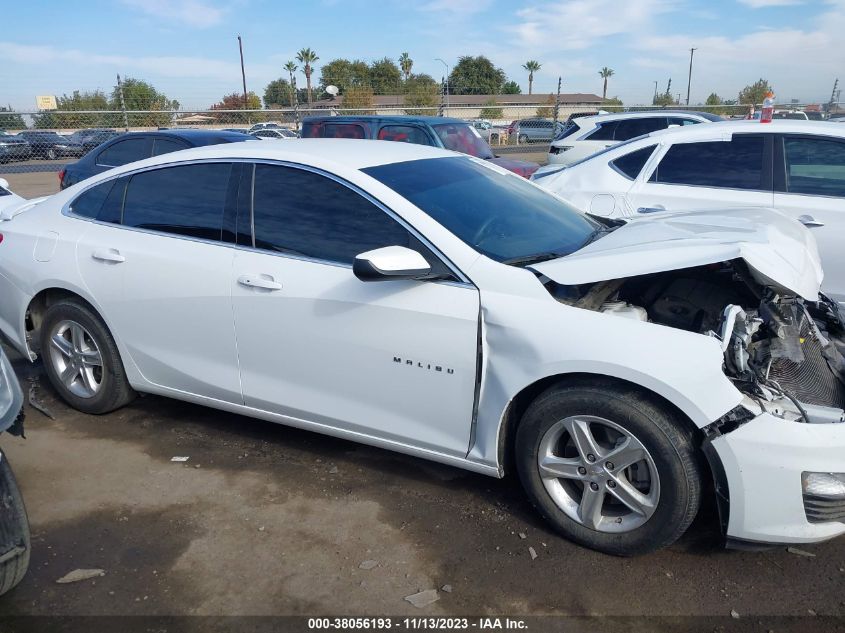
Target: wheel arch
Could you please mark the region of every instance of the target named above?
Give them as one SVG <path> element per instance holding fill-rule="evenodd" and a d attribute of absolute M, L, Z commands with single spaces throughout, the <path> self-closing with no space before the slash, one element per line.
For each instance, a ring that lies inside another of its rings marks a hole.
<path fill-rule="evenodd" d="M 65 299 L 72 299 L 81 303 L 98 315 L 107 326 L 114 336 L 112 329 L 97 306 L 82 294 L 79 289 L 58 285 L 50 285 L 41 289 L 31 298 L 24 311 L 23 322 L 27 351 L 31 360 L 35 360 L 40 353 L 39 333 L 46 311 L 53 305 Z"/>

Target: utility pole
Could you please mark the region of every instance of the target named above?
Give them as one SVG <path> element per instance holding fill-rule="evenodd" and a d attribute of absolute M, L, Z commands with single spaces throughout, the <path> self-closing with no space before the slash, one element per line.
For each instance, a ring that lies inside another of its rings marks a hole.
<path fill-rule="evenodd" d="M 553 120 L 555 124 L 558 122 L 560 105 L 560 98 L 562 83 L 562 77 L 559 76 L 555 103 Z"/>
<path fill-rule="evenodd" d="M 838 82 L 840 81 L 836 77 L 832 92 L 830 100 L 830 104 L 832 105 L 834 103 L 837 98 L 837 94 Z"/>
<path fill-rule="evenodd" d="M 652 83 L 654 83 L 654 102 L 656 102 L 658 94 L 658 81 L 656 80 Z"/>
<path fill-rule="evenodd" d="M 449 66 L 444 60 L 440 58 L 436 58 L 435 61 L 440 61 L 445 66 L 446 70 L 445 81 L 444 80 L 445 90 L 445 105 L 448 114 L 449 104 Z"/>
<path fill-rule="evenodd" d="M 244 104 L 244 110 L 248 109 L 247 89 L 246 88 L 245 74 L 243 54 L 242 44 L 242 40 L 239 34 L 237 37 L 239 45 L 240 59 L 241 68 L 242 72 L 243 92 Z M 248 115 L 248 122 L 250 122 Z"/>
<path fill-rule="evenodd" d="M 117 74 L 117 82 L 120 100 L 120 104 L 123 115 L 125 130 L 128 133 L 128 117 L 125 104 L 122 81 L 119 74 Z"/>
<path fill-rule="evenodd" d="M 688 79 L 688 87 L 686 101 L 686 105 L 689 106 L 690 99 L 691 77 L 692 70 L 693 64 L 693 59 L 694 51 L 698 49 L 695 48 L 690 48 L 690 61 Z"/>

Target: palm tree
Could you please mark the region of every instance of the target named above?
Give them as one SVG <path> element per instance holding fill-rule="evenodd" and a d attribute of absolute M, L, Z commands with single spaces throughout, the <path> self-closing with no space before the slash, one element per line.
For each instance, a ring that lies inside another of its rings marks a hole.
<path fill-rule="evenodd" d="M 303 48 L 297 55 L 296 59 L 304 65 L 303 71 L 305 75 L 307 84 L 307 90 L 309 109 L 312 105 L 312 93 L 311 82 L 312 68 L 311 64 L 317 61 L 319 58 L 316 53 L 309 48 Z"/>
<path fill-rule="evenodd" d="M 529 86 L 529 95 L 532 94 L 533 85 L 534 73 L 539 71 L 541 68 L 541 64 L 536 61 L 530 60 L 523 65 L 523 68 L 529 72 L 529 78 L 528 76 Z"/>
<path fill-rule="evenodd" d="M 604 67 L 599 71 L 599 75 L 603 78 L 603 92 L 602 99 L 604 100 L 606 99 L 608 78 L 614 75 L 614 71 L 608 67 Z"/>
<path fill-rule="evenodd" d="M 398 61 L 399 61 L 400 67 L 405 77 L 406 82 L 409 79 L 413 65 L 413 61 L 407 52 L 403 52 Z"/>
<path fill-rule="evenodd" d="M 295 100 L 296 90 L 294 73 L 297 71 L 297 66 L 293 61 L 289 61 L 284 65 L 284 69 L 289 72 L 290 81 L 290 85 L 291 95 L 290 93 L 291 104 L 292 108 L 295 104 Z"/>

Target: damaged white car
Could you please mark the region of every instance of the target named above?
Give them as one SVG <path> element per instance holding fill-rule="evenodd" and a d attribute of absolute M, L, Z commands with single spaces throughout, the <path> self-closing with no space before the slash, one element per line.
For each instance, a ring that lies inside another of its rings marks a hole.
<path fill-rule="evenodd" d="M 631 555 L 667 546 L 687 530 L 709 490 L 715 490 L 726 535 L 732 543 L 814 542 L 845 533 L 845 397 L 842 318 L 836 305 L 818 294 L 822 274 L 814 240 L 798 222 L 770 212 L 688 213 L 648 222 L 599 220 L 583 214 L 522 178 L 468 157 L 422 146 L 371 141 L 293 140 L 283 144 L 230 144 L 171 153 L 106 172 L 47 199 L 0 206 L 0 329 L 27 358 L 42 357 L 53 386 L 74 408 L 102 414 L 129 403 L 136 392 L 155 393 L 388 448 L 498 477 L 513 463 L 533 504 L 557 531 L 579 543 L 612 554 Z"/>

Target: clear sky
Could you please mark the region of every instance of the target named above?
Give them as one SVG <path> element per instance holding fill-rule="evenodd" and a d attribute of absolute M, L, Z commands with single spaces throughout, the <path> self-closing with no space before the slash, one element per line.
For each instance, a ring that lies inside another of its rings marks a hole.
<path fill-rule="evenodd" d="M 835 77 L 845 80 L 845 0 L 454 0 L 92 0 L 76 1 L 5 2 L 0 40 L 0 102 L 24 111 L 35 108 L 35 95 L 71 93 L 74 89 L 112 91 L 116 73 L 146 80 L 188 108 L 207 107 L 228 93 L 242 90 L 236 36 L 243 36 L 248 89 L 261 95 L 269 80 L 283 75 L 282 66 L 302 47 L 311 47 L 319 54 L 315 84 L 321 63 L 339 57 L 369 60 L 410 52 L 415 70 L 440 78 L 445 70 L 438 57 L 453 65 L 460 55 L 486 54 L 527 92 L 527 74 L 520 66 L 531 58 L 543 65 L 535 77 L 535 92 L 553 92 L 559 74 L 564 77 L 564 92 L 601 92 L 600 68 L 607 66 L 615 70 L 607 92 L 629 104 L 650 102 L 656 79 L 662 92 L 671 76 L 673 93 L 686 94 L 689 48 L 696 47 L 690 103 L 702 102 L 712 90 L 725 98 L 735 98 L 739 89 L 763 76 L 773 84 L 779 100 L 828 101 Z"/>

